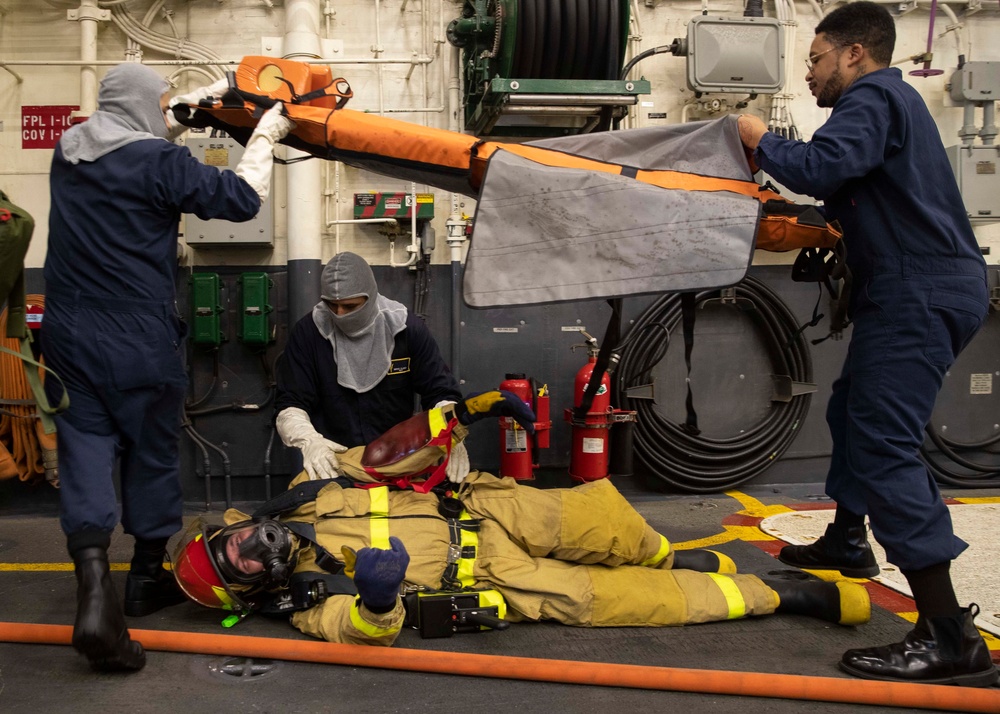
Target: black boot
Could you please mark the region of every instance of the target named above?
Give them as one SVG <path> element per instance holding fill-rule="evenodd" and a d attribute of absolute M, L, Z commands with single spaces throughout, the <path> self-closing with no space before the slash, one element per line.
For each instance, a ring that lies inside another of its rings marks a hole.
<path fill-rule="evenodd" d="M 825 534 L 814 543 L 807 546 L 788 545 L 781 549 L 778 558 L 782 563 L 804 569 L 825 570 L 839 570 L 845 577 L 860 578 L 868 578 L 876 576 L 880 571 L 873 552 L 867 540 L 865 524 L 845 526 L 835 522 L 828 525 Z"/>
<path fill-rule="evenodd" d="M 121 607 L 111 578 L 106 548 L 93 546 L 74 551 L 73 557 L 78 585 L 77 596 L 77 610 L 72 639 L 73 648 L 86 656 L 93 668 L 100 671 L 137 671 L 145 665 L 145 653 L 140 643 L 131 640 L 124 619 Z"/>
<path fill-rule="evenodd" d="M 124 607 L 124 614 L 131 617 L 142 617 L 153 613 L 163 608 L 178 604 L 187 600 L 173 576 L 164 566 L 167 539 L 147 541 L 137 539 L 129 573 L 126 580 Z"/>
<path fill-rule="evenodd" d="M 938 684 L 952 684 L 971 687 L 991 687 L 998 681 L 998 675 L 985 642 L 973 622 L 980 609 L 975 603 L 956 616 L 927 618 L 926 624 L 921 620 L 916 628 L 906 635 L 902 642 L 879 647 L 849 650 L 842 657 L 840 668 L 849 674 L 867 679 Z"/>
<path fill-rule="evenodd" d="M 738 572 L 735 563 L 727 556 L 712 550 L 702 549 L 693 549 L 689 550 L 675 550 L 672 569 L 683 569 L 704 572 L 731 574 Z"/>
<path fill-rule="evenodd" d="M 781 614 L 796 614 L 814 617 L 830 622 L 843 625 L 859 625 L 869 621 L 871 611 L 870 600 L 866 589 L 861 585 L 844 581 L 837 582 L 774 580 L 763 579 L 764 583 L 778 594 L 780 602 L 775 612 Z"/>

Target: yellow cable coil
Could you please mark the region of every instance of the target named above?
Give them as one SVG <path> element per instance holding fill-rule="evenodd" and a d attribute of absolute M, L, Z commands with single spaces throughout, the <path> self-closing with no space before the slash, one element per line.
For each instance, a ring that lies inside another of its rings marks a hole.
<path fill-rule="evenodd" d="M 37 418 L 31 390 L 25 375 L 25 364 L 18 358 L 5 352 L 0 352 L 0 399 L 11 400 L 31 400 L 30 405 L 0 404 L 0 408 L 16 417 L 0 412 L 0 481 L 17 477 L 22 481 L 35 483 L 44 480 L 58 489 L 56 435 L 44 433 L 41 423 Z M 6 337 L 7 310 L 0 314 L 0 344 L 17 353 L 20 348 L 18 340 Z M 44 295 L 31 294 L 26 296 L 28 306 L 44 308 Z M 44 383 L 44 370 L 39 370 L 40 376 Z"/>

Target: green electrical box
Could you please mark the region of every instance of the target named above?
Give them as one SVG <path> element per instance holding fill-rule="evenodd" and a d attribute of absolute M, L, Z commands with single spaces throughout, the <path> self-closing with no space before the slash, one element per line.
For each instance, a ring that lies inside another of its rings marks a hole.
<path fill-rule="evenodd" d="M 237 338 L 248 346 L 265 346 L 274 340 L 270 325 L 269 314 L 273 308 L 268 302 L 270 288 L 273 284 L 266 274 L 261 272 L 249 272 L 241 274 L 239 280 L 241 287 L 241 312 Z"/>
<path fill-rule="evenodd" d="M 192 275 L 189 281 L 191 287 L 192 305 L 192 324 L 191 339 L 193 343 L 198 345 L 219 346 L 223 340 L 223 336 L 221 328 L 221 319 L 222 307 L 220 303 L 220 279 L 218 273 L 197 273 Z"/>

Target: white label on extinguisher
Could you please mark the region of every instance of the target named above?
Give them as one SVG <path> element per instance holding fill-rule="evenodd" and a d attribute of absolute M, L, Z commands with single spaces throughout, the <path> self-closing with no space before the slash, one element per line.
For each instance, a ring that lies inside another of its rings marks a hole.
<path fill-rule="evenodd" d="M 527 432 L 521 429 L 514 430 L 508 428 L 505 432 L 505 449 L 507 453 L 522 453 L 527 451 Z"/>
<path fill-rule="evenodd" d="M 604 446 L 605 440 L 601 438 L 590 438 L 584 437 L 582 440 L 582 449 L 583 453 L 596 454 L 600 454 L 604 452 Z"/>

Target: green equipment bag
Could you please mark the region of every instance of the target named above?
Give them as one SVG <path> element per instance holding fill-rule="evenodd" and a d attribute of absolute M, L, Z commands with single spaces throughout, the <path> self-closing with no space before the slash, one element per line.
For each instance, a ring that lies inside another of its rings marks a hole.
<path fill-rule="evenodd" d="M 25 372 L 36 402 L 38 413 L 47 434 L 56 430 L 52 417 L 69 407 L 69 398 L 64 386 L 62 398 L 56 407 L 52 407 L 47 400 L 37 369 L 44 369 L 62 384 L 62 380 L 52 371 L 35 361 L 31 348 L 31 336 L 26 324 L 26 295 L 24 277 L 24 259 L 33 233 L 35 222 L 29 213 L 11 202 L 4 192 L 0 190 L 0 307 L 6 302 L 8 311 L 6 337 L 20 341 L 20 353 L 0 346 L 0 351 L 12 354 L 25 362 Z"/>
<path fill-rule="evenodd" d="M 34 220 L 27 212 L 10 202 L 6 194 L 0 190 L 0 305 L 6 302 L 8 307 L 7 338 L 22 339 L 28 337 L 25 316 L 26 304 L 24 278 L 24 260 L 34 229 Z"/>

